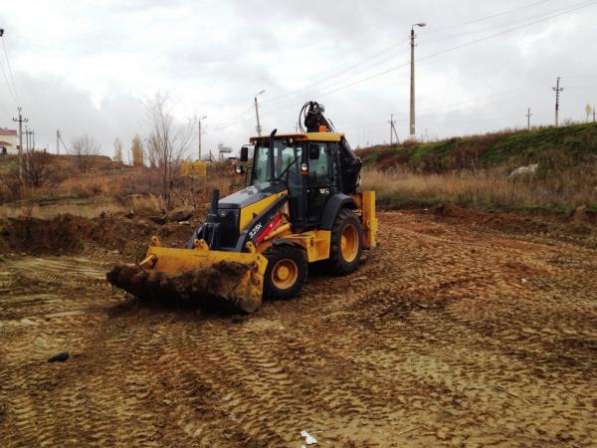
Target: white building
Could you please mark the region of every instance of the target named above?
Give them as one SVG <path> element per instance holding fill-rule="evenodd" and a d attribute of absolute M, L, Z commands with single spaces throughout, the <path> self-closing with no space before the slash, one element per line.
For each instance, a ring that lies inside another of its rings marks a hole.
<path fill-rule="evenodd" d="M 7 154 L 14 155 L 18 154 L 17 131 L 4 128 L 0 128 L 0 155 L 5 155 Z"/>

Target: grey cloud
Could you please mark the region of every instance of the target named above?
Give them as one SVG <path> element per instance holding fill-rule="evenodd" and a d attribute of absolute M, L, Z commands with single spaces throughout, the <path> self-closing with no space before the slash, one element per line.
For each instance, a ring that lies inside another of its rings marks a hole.
<path fill-rule="evenodd" d="M 71 18 L 66 3 L 56 3 L 71 20 L 84 19 L 90 26 L 55 45 L 76 65 L 84 57 L 123 57 L 138 62 L 137 72 L 120 83 L 116 80 L 110 94 L 96 107 L 90 99 L 97 91 L 93 84 L 83 92 L 60 78 L 37 75 L 35 66 L 16 74 L 29 94 L 28 111 L 50 143 L 55 128 L 63 126 L 69 134 L 91 133 L 111 153 L 111 141 L 118 136 L 124 141 L 144 127 L 142 99 L 131 80 L 148 78 L 147 67 L 156 67 L 157 88 L 195 97 L 198 109 L 210 116 L 206 123 L 206 145 L 213 146 L 219 141 L 238 146 L 254 131 L 254 120 L 250 102 L 255 92 L 265 87 L 262 112 L 265 128 L 294 129 L 298 108 L 303 101 L 321 98 L 333 120 L 351 135 L 354 145 L 389 139 L 386 124 L 390 113 L 396 113 L 402 137 L 406 131 L 408 107 L 408 66 L 330 94 L 330 90 L 409 61 L 408 35 L 412 22 L 427 21 L 430 27 L 418 32 L 417 101 L 419 129 L 431 136 L 445 136 L 525 125 L 526 107 L 533 107 L 535 123 L 551 123 L 554 110 L 551 87 L 560 74 L 567 89 L 562 96 L 562 116 L 583 119 L 585 102 L 597 100 L 597 63 L 590 55 L 590 45 L 597 37 L 597 6 L 442 54 L 427 61 L 425 57 L 516 25 L 552 11 L 577 4 L 573 1 L 476 1 L 472 0 L 403 2 L 346 0 L 342 2 L 316 0 L 217 2 L 139 0 L 120 2 L 90 2 L 88 9 L 79 6 Z M 32 45 L 33 30 L 12 29 L 11 50 L 15 56 L 41 51 Z M 512 9 L 516 12 L 465 26 L 459 24 Z M 322 83 L 315 83 L 349 66 L 345 75 Z M 11 102 L 4 87 L 0 86 L 0 100 L 5 107 Z M 293 76 L 299 78 L 304 89 L 285 81 Z M 4 11 L 0 17 L 0 26 L 8 20 L 14 16 Z M 271 100 L 298 90 L 297 94 L 280 101 Z M 529 52 L 523 50 L 526 39 L 534 39 Z M 544 39 L 540 34 L 550 29 L 557 30 Z M 154 25 L 164 34 L 156 41 Z M 376 59 L 370 58 L 386 48 L 391 49 Z M 0 107 L 0 120 L 10 118 Z M 185 33 L 178 37 L 178 19 Z M 224 128 L 219 121 L 230 122 L 237 120 Z M 230 117 L 219 117 L 224 109 Z"/>
<path fill-rule="evenodd" d="M 88 134 L 101 144 L 103 154 L 112 155 L 112 142 L 118 137 L 125 142 L 130 141 L 136 132 L 143 132 L 145 107 L 139 99 L 123 95 L 116 95 L 105 98 L 99 108 L 94 105 L 88 92 L 78 90 L 59 78 L 54 78 L 46 76 L 42 78 L 35 78 L 20 74 L 22 87 L 34 101 L 27 101 L 23 108 L 24 115 L 28 117 L 30 126 L 36 130 L 37 142 L 53 151 L 55 147 L 55 131 L 60 128 L 65 143 L 70 144 L 71 140 L 83 134 Z"/>

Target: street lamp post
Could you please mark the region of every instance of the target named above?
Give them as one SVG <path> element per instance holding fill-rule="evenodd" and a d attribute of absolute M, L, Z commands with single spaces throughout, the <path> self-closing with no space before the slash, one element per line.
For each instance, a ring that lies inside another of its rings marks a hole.
<path fill-rule="evenodd" d="M 262 130 L 261 126 L 259 113 L 258 96 L 259 96 L 265 93 L 265 90 L 262 90 L 256 94 L 254 98 L 255 111 L 256 115 L 256 129 L 258 136 L 262 136 Z"/>
<path fill-rule="evenodd" d="M 411 48 L 411 69 L 410 92 L 410 135 L 411 139 L 416 139 L 415 116 L 415 40 L 416 36 L 415 31 L 415 27 L 424 27 L 428 25 L 423 22 L 420 23 L 416 23 L 411 26 L 411 34 L 410 38 Z"/>
<path fill-rule="evenodd" d="M 206 119 L 208 117 L 204 115 L 198 119 L 198 160 L 202 160 L 202 120 Z"/>

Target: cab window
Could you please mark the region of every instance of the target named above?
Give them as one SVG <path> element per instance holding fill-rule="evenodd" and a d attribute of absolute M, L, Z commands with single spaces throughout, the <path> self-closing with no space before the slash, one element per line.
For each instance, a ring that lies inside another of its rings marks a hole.
<path fill-rule="evenodd" d="M 261 189 L 268 187 L 272 180 L 277 179 L 284 181 L 288 180 L 295 183 L 297 182 L 298 170 L 298 161 L 300 158 L 300 147 L 289 144 L 287 141 L 279 140 L 274 141 L 273 156 L 273 173 L 271 173 L 270 154 L 270 150 L 269 146 L 260 146 L 255 149 L 253 174 L 251 184 Z"/>
<path fill-rule="evenodd" d="M 313 148 L 317 148 L 318 158 L 309 160 L 309 175 L 311 183 L 314 183 L 318 185 L 329 183 L 329 152 L 326 143 L 313 143 L 310 150 L 313 151 Z"/>
<path fill-rule="evenodd" d="M 254 163 L 254 167 L 252 183 L 255 186 L 259 187 L 264 185 L 268 183 L 270 177 L 268 171 L 269 170 L 268 163 L 268 154 L 269 148 L 265 147 L 259 147 L 255 149 Z"/>

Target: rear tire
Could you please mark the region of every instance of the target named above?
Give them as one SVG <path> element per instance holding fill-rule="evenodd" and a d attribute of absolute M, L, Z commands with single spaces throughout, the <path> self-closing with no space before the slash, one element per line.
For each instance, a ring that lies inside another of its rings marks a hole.
<path fill-rule="evenodd" d="M 300 292 L 308 274 L 308 263 L 304 250 L 290 245 L 282 245 L 273 247 L 265 253 L 268 260 L 268 265 L 265 273 L 264 286 L 264 297 L 270 299 L 289 299 L 297 296 Z"/>
<path fill-rule="evenodd" d="M 361 222 L 352 210 L 344 208 L 339 212 L 332 230 L 330 256 L 328 266 L 332 273 L 339 275 L 345 275 L 353 272 L 359 267 L 362 250 L 363 231 Z"/>

